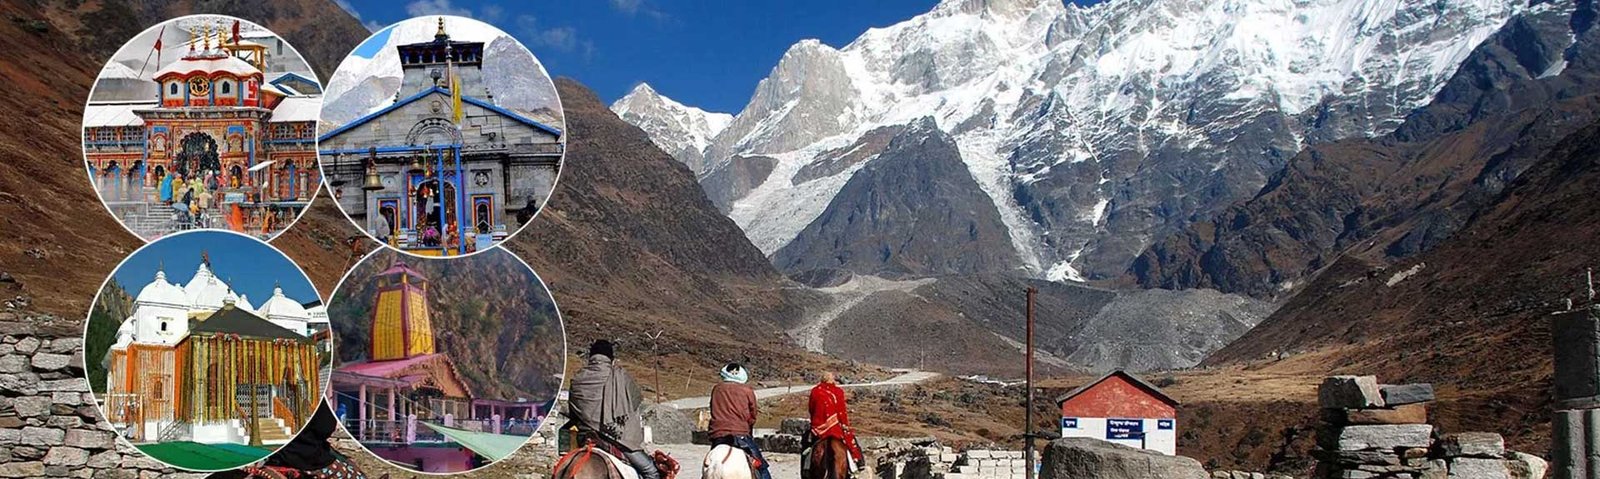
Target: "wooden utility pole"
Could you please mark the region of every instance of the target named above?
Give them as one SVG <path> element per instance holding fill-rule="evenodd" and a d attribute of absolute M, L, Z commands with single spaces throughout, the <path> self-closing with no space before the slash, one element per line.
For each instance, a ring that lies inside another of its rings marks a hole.
<path fill-rule="evenodd" d="M 661 330 L 653 335 L 647 335 L 652 341 L 653 370 L 656 401 L 658 404 L 664 402 L 663 393 L 659 374 L 661 359 L 659 352 L 659 345 L 658 340 L 665 331 Z"/>
<path fill-rule="evenodd" d="M 1024 437 L 1025 441 L 1024 453 L 1025 463 L 1025 479 L 1035 479 L 1035 464 L 1034 453 L 1035 449 L 1033 412 L 1034 406 L 1033 367 L 1034 351 L 1033 340 L 1034 318 L 1034 306 L 1037 289 L 1030 286 L 1026 293 L 1026 351 L 1025 370 L 1026 402 Z"/>

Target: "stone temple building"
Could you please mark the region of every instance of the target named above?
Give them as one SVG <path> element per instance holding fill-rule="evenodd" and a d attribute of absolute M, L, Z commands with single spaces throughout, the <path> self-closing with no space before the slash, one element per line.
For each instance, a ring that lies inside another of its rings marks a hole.
<path fill-rule="evenodd" d="M 536 212 L 553 187 L 564 148 L 562 130 L 497 104 L 484 85 L 485 43 L 453 40 L 442 17 L 432 41 L 397 45 L 402 73 L 401 87 L 393 104 L 322 133 L 319 139 L 320 160 L 340 207 L 360 226 L 380 240 L 413 254 L 446 256 L 470 253 L 505 239 Z"/>

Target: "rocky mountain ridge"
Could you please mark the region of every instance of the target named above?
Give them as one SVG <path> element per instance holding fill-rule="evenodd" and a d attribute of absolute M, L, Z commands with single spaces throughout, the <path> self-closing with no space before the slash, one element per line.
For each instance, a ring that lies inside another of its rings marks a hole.
<path fill-rule="evenodd" d="M 1540 159 L 1553 145 L 1600 114 L 1592 104 L 1600 68 L 1590 52 L 1600 41 L 1583 19 L 1592 2 L 1572 4 L 1547 3 L 1518 16 L 1476 49 L 1430 104 L 1416 111 L 1392 134 L 1368 140 L 1358 139 L 1313 146 L 1295 157 L 1255 196 L 1185 230 L 1157 241 L 1130 266 L 1128 279 L 1144 287 L 1210 288 L 1262 297 L 1286 297 L 1320 271 L 1348 254 L 1376 264 L 1398 261 L 1435 248 L 1496 202 L 1503 191 Z"/>
<path fill-rule="evenodd" d="M 962 161 L 1000 215 L 1009 242 L 1033 277 L 1094 280 L 1118 277 L 1147 245 L 1254 194 L 1292 156 L 1306 146 L 1343 138 L 1385 135 L 1443 86 L 1469 52 L 1527 5 L 1513 1 L 1436 2 L 1373 0 L 1322 0 L 1285 6 L 1272 2 L 1204 2 L 1188 0 L 1125 0 L 1080 7 L 1055 0 L 949 0 L 910 20 L 869 31 L 840 49 L 810 39 L 793 45 L 756 89 L 749 103 L 703 152 L 708 168 L 700 173 L 709 194 L 769 256 L 788 245 L 828 209 L 850 178 L 882 152 L 882 141 L 866 141 L 874 132 L 930 117 L 956 140 Z M 818 169 L 844 153 L 862 158 L 840 169 Z M 855 238 L 829 238 L 847 244 Z"/>
<path fill-rule="evenodd" d="M 732 122 L 732 114 L 709 112 L 679 103 L 658 93 L 648 83 L 640 83 L 621 98 L 611 104 L 610 109 L 624 120 L 643 129 L 657 146 L 687 166 L 698 175 L 706 169 L 704 154 L 712 139 Z"/>

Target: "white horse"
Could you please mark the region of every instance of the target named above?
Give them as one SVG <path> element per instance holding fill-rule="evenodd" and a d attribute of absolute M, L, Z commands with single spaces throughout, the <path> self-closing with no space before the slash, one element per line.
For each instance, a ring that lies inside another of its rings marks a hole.
<path fill-rule="evenodd" d="M 741 449 L 725 445 L 717 445 L 708 452 L 702 464 L 702 479 L 754 479 L 756 475 L 749 456 Z"/>

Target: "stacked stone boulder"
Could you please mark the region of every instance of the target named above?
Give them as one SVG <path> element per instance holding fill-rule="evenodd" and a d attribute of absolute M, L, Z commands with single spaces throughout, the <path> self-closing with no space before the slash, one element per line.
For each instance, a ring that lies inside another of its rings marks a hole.
<path fill-rule="evenodd" d="M 27 314 L 15 309 L 0 312 L 0 478 L 45 477 L 115 478 L 202 477 L 206 474 L 184 474 L 150 459 L 116 438 L 111 428 L 102 421 L 87 382 L 83 377 L 81 324 L 49 316 Z"/>
<path fill-rule="evenodd" d="M 1536 456 L 1506 451 L 1502 436 L 1493 433 L 1473 432 L 1441 434 L 1427 423 L 1427 407 L 1434 399 L 1433 387 L 1427 384 L 1382 385 L 1372 376 L 1333 376 L 1325 379 L 1317 392 L 1324 422 L 1318 433 L 1316 456 L 1318 463 L 1315 477 L 1322 479 L 1356 479 L 1375 478 L 1420 479 L 1470 478 L 1479 479 L 1538 479 L 1544 476 L 1545 462 Z"/>

